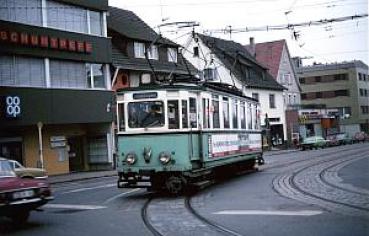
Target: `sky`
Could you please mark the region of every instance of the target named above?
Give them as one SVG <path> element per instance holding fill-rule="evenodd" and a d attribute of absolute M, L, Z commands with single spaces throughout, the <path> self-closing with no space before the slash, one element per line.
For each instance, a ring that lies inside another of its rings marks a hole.
<path fill-rule="evenodd" d="M 234 29 L 243 29 L 253 27 L 261 27 L 291 24 L 363 14 L 368 14 L 368 0 L 362 0 L 185 0 L 109 0 L 109 5 L 132 11 L 157 32 L 161 32 L 163 36 L 183 45 L 190 36 L 191 28 L 178 28 L 174 26 L 168 26 L 158 27 L 159 25 L 172 22 L 195 21 L 201 24 L 194 28 L 196 32 L 209 34 L 216 37 L 234 41 L 244 45 L 249 43 L 249 38 L 253 37 L 257 43 L 286 39 L 291 57 L 302 56 L 304 65 L 310 65 L 314 63 L 331 63 L 355 60 L 360 60 L 368 65 L 369 61 L 368 54 L 368 17 L 341 22 L 331 23 L 325 25 L 297 28 L 289 30 L 269 31 L 259 31 L 235 33 L 215 33 L 211 31 L 230 27 Z M 293 36 L 294 32 L 299 35 L 297 41 Z"/>

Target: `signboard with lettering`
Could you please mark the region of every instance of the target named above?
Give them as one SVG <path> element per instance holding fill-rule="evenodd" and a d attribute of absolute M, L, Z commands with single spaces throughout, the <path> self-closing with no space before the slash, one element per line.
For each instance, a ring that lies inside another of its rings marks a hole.
<path fill-rule="evenodd" d="M 19 96 L 6 96 L 5 99 L 5 113 L 7 118 L 16 118 L 20 117 L 21 113 L 21 100 Z"/>

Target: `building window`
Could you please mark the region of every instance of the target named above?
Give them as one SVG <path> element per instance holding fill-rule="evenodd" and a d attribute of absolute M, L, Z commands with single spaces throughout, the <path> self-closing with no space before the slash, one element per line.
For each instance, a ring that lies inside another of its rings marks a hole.
<path fill-rule="evenodd" d="M 213 128 L 220 128 L 220 119 L 219 104 L 219 100 L 218 96 L 213 96 L 212 102 L 213 108 Z"/>
<path fill-rule="evenodd" d="M 217 79 L 217 69 L 215 68 L 207 68 L 203 70 L 204 76 L 204 80 L 209 81 L 213 81 Z"/>
<path fill-rule="evenodd" d="M 108 151 L 107 140 L 106 136 L 101 136 L 97 137 L 93 137 L 88 139 L 88 149 L 89 163 L 107 163 L 108 161 Z"/>
<path fill-rule="evenodd" d="M 199 47 L 195 46 L 197 47 L 193 47 L 193 57 L 199 57 Z"/>
<path fill-rule="evenodd" d="M 87 88 L 105 88 L 105 82 L 103 66 L 102 64 L 86 64 L 87 75 L 86 80 L 87 78 Z"/>
<path fill-rule="evenodd" d="M 308 99 L 307 98 L 307 94 L 306 93 L 302 93 L 301 95 L 301 99 L 304 100 Z"/>
<path fill-rule="evenodd" d="M 289 74 L 285 74 L 283 75 L 284 79 L 284 83 L 287 85 L 290 85 L 292 83 L 291 79 L 291 75 Z"/>
<path fill-rule="evenodd" d="M 346 74 L 338 74 L 334 75 L 334 80 L 348 80 L 348 75 Z"/>
<path fill-rule="evenodd" d="M 177 49 L 175 48 L 168 48 L 167 55 L 168 57 L 168 61 L 171 62 L 177 63 Z"/>
<path fill-rule="evenodd" d="M 230 128 L 229 110 L 229 99 L 224 97 L 223 100 L 223 116 L 224 128 Z"/>
<path fill-rule="evenodd" d="M 31 25 L 42 26 L 42 0 L 0 0 L 0 20 L 10 21 L 13 22 L 17 22 Z"/>
<path fill-rule="evenodd" d="M 87 10 L 81 7 L 76 6 L 62 3 L 54 1 L 47 1 L 47 26 L 63 30 L 76 32 L 83 33 L 88 33 Z"/>
<path fill-rule="evenodd" d="M 306 80 L 305 82 L 305 78 L 301 78 L 299 79 L 300 83 L 301 84 L 305 84 Z"/>
<path fill-rule="evenodd" d="M 322 92 L 316 92 L 316 98 L 322 98 L 323 96 Z"/>
<path fill-rule="evenodd" d="M 44 59 L 36 58 L 25 57 L 13 56 L 0 56 L 0 86 L 15 86 L 38 87 L 46 87 L 45 76 L 45 68 Z"/>
<path fill-rule="evenodd" d="M 359 89 L 360 93 L 360 96 L 367 97 L 368 97 L 368 90 L 364 89 L 359 88 L 361 89 Z"/>
<path fill-rule="evenodd" d="M 252 93 L 252 98 L 253 98 L 257 101 L 259 101 L 259 94 L 257 93 Z"/>
<path fill-rule="evenodd" d="M 103 30 L 102 21 L 102 13 L 95 11 L 93 11 L 89 10 L 90 24 L 90 34 L 102 36 L 103 34 L 102 28 Z"/>
<path fill-rule="evenodd" d="M 359 73 L 358 74 L 359 81 L 362 81 L 363 80 L 362 75 L 363 74 Z"/>
<path fill-rule="evenodd" d="M 275 95 L 273 94 L 269 94 L 269 107 L 272 108 L 276 108 L 275 103 Z"/>
<path fill-rule="evenodd" d="M 369 114 L 369 106 L 361 106 L 361 110 L 362 114 Z"/>
<path fill-rule="evenodd" d="M 135 58 L 145 58 L 145 44 L 143 43 L 138 42 L 134 42 L 134 52 Z"/>
<path fill-rule="evenodd" d="M 86 64 L 84 63 L 68 61 L 56 60 L 50 60 L 50 73 L 51 87 L 56 88 L 86 88 L 87 86 L 86 79 L 85 79 L 87 75 Z"/>
<path fill-rule="evenodd" d="M 315 82 L 321 82 L 321 76 L 316 76 L 315 78 Z"/>
<path fill-rule="evenodd" d="M 158 48 L 156 45 L 151 45 L 149 49 L 148 47 L 148 58 L 150 59 L 157 60 L 159 59 Z"/>
<path fill-rule="evenodd" d="M 336 98 L 338 96 L 349 96 L 349 91 L 347 90 L 336 90 L 335 93 Z"/>

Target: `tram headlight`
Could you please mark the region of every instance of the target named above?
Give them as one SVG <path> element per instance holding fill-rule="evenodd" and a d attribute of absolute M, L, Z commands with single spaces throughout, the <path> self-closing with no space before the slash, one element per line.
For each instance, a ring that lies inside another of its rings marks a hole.
<path fill-rule="evenodd" d="M 160 162 L 164 165 L 168 164 L 171 160 L 172 159 L 170 154 L 166 152 L 161 152 L 159 156 L 159 158 Z"/>
<path fill-rule="evenodd" d="M 132 165 L 136 162 L 137 159 L 136 154 L 132 153 L 128 153 L 126 156 L 126 159 L 125 160 L 127 164 Z"/>

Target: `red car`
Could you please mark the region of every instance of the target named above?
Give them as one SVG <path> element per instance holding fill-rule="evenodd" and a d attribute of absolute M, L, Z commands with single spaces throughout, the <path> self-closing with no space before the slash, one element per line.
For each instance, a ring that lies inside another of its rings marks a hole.
<path fill-rule="evenodd" d="M 49 185 L 46 181 L 42 180 L 32 179 L 23 179 L 16 176 L 11 167 L 9 163 L 6 159 L 0 158 L 0 217 L 8 217 L 12 219 L 15 223 L 22 223 L 26 222 L 29 216 L 29 212 L 36 209 L 41 206 L 45 204 L 49 201 L 53 199 Z"/>

